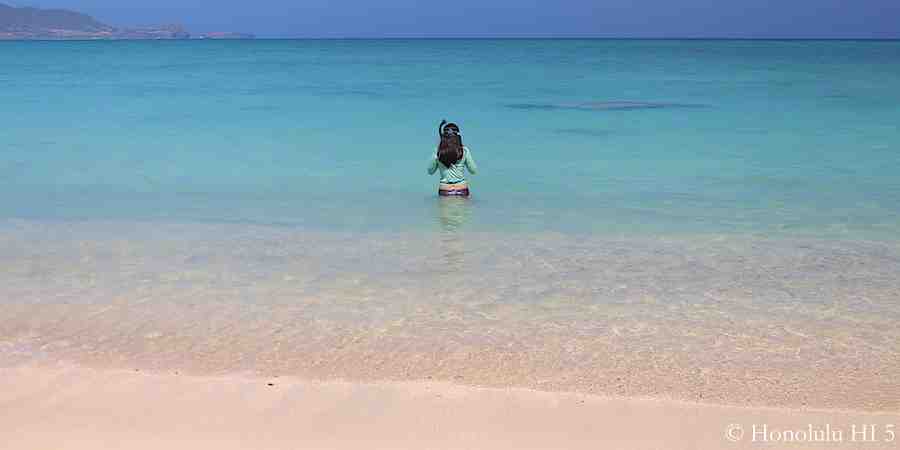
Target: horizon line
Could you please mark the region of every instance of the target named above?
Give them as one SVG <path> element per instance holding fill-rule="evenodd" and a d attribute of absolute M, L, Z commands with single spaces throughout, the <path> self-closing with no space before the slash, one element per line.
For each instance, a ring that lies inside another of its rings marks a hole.
<path fill-rule="evenodd" d="M 436 37 L 417 37 L 413 36 L 405 37 L 364 37 L 356 36 L 322 37 L 261 36 L 255 36 L 251 38 L 221 39 L 204 38 L 144 39 L 113 38 L 109 39 L 78 39 L 0 39 L 0 42 L 38 41 L 45 42 L 83 42 L 106 41 L 221 41 L 286 40 L 334 41 L 351 40 L 385 41 L 394 40 L 412 40 L 435 41 L 470 40 L 581 40 L 614 41 L 881 41 L 885 42 L 900 41 L 900 36 L 894 37 L 731 37 L 613 37 L 579 36 L 552 37 L 540 36 L 506 36 Z M 198 37 L 204 33 L 197 32 Z"/>
<path fill-rule="evenodd" d="M 849 41 L 856 40 L 870 40 L 893 41 L 900 40 L 900 36 L 883 38 L 873 37 L 677 37 L 611 37 L 589 36 L 562 36 L 558 37 L 538 36 L 482 36 L 460 37 L 357 37 L 350 36 L 342 37 L 301 37 L 279 36 L 256 36 L 256 40 L 771 40 L 775 41 L 806 40 L 834 40 L 838 41 L 845 40 Z"/>

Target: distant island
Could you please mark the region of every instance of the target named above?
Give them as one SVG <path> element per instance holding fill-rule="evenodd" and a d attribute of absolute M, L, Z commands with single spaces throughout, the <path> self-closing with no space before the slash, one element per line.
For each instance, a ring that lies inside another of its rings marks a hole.
<path fill-rule="evenodd" d="M 215 32 L 193 35 L 181 25 L 166 25 L 157 27 L 137 28 L 119 28 L 102 23 L 88 15 L 74 11 L 62 9 L 46 9 L 27 7 L 15 7 L 0 3 L 0 40 L 125 40 L 129 39 L 146 40 L 173 39 L 254 39 L 254 35 L 245 33 L 229 32 Z"/>

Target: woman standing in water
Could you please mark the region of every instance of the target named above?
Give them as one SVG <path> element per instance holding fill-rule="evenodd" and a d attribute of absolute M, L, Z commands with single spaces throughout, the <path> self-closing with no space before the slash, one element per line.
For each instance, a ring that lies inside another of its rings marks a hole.
<path fill-rule="evenodd" d="M 467 197 L 470 193 L 465 175 L 466 168 L 472 174 L 476 173 L 477 167 L 469 149 L 463 146 L 459 128 L 455 123 L 448 123 L 443 119 L 439 127 L 440 142 L 437 151 L 427 169 L 430 176 L 440 169 L 440 181 L 438 193 L 442 196 L 460 196 Z"/>

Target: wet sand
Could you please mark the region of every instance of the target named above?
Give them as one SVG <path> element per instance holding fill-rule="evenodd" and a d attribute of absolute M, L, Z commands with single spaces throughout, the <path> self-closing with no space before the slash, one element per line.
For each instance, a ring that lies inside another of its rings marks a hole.
<path fill-rule="evenodd" d="M 9 221 L 0 226 L 0 368 L 70 362 L 87 367 L 212 375 L 246 372 L 317 380 L 386 381 L 441 381 L 474 386 L 676 399 L 720 404 L 900 411 L 900 308 L 900 246 L 895 242 L 769 238 L 753 236 L 575 236 L 543 234 L 440 233 L 344 234 L 264 226 L 133 222 L 57 222 Z"/>
<path fill-rule="evenodd" d="M 900 419 L 900 309 L 900 246 L 897 242 L 748 236 L 573 236 L 557 234 L 431 233 L 340 233 L 236 224 L 6 221 L 0 225 L 0 444 L 9 449 L 180 448 L 332 448 L 626 448 L 630 449 L 815 448 L 896 449 L 889 436 Z"/>
<path fill-rule="evenodd" d="M 267 378 L 249 375 L 206 377 L 59 367 L 0 369 L 0 439 L 4 448 L 21 450 L 122 448 L 135 449 L 361 449 L 520 449 L 537 448 L 594 449 L 600 448 L 657 449 L 896 449 L 899 443 L 890 436 L 900 422 L 900 414 L 729 407 L 657 399 L 601 397 L 582 394 L 549 393 L 523 389 L 486 389 L 436 382 L 362 383 L 305 381 L 289 377 Z"/>

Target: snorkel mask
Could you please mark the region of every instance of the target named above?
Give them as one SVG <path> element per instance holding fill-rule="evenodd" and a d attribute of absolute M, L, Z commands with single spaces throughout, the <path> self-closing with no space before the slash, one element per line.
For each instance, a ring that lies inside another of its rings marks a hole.
<path fill-rule="evenodd" d="M 460 133 L 459 127 L 454 123 L 447 123 L 446 120 L 442 120 L 441 124 L 439 127 L 439 131 L 442 136 L 458 136 Z"/>

